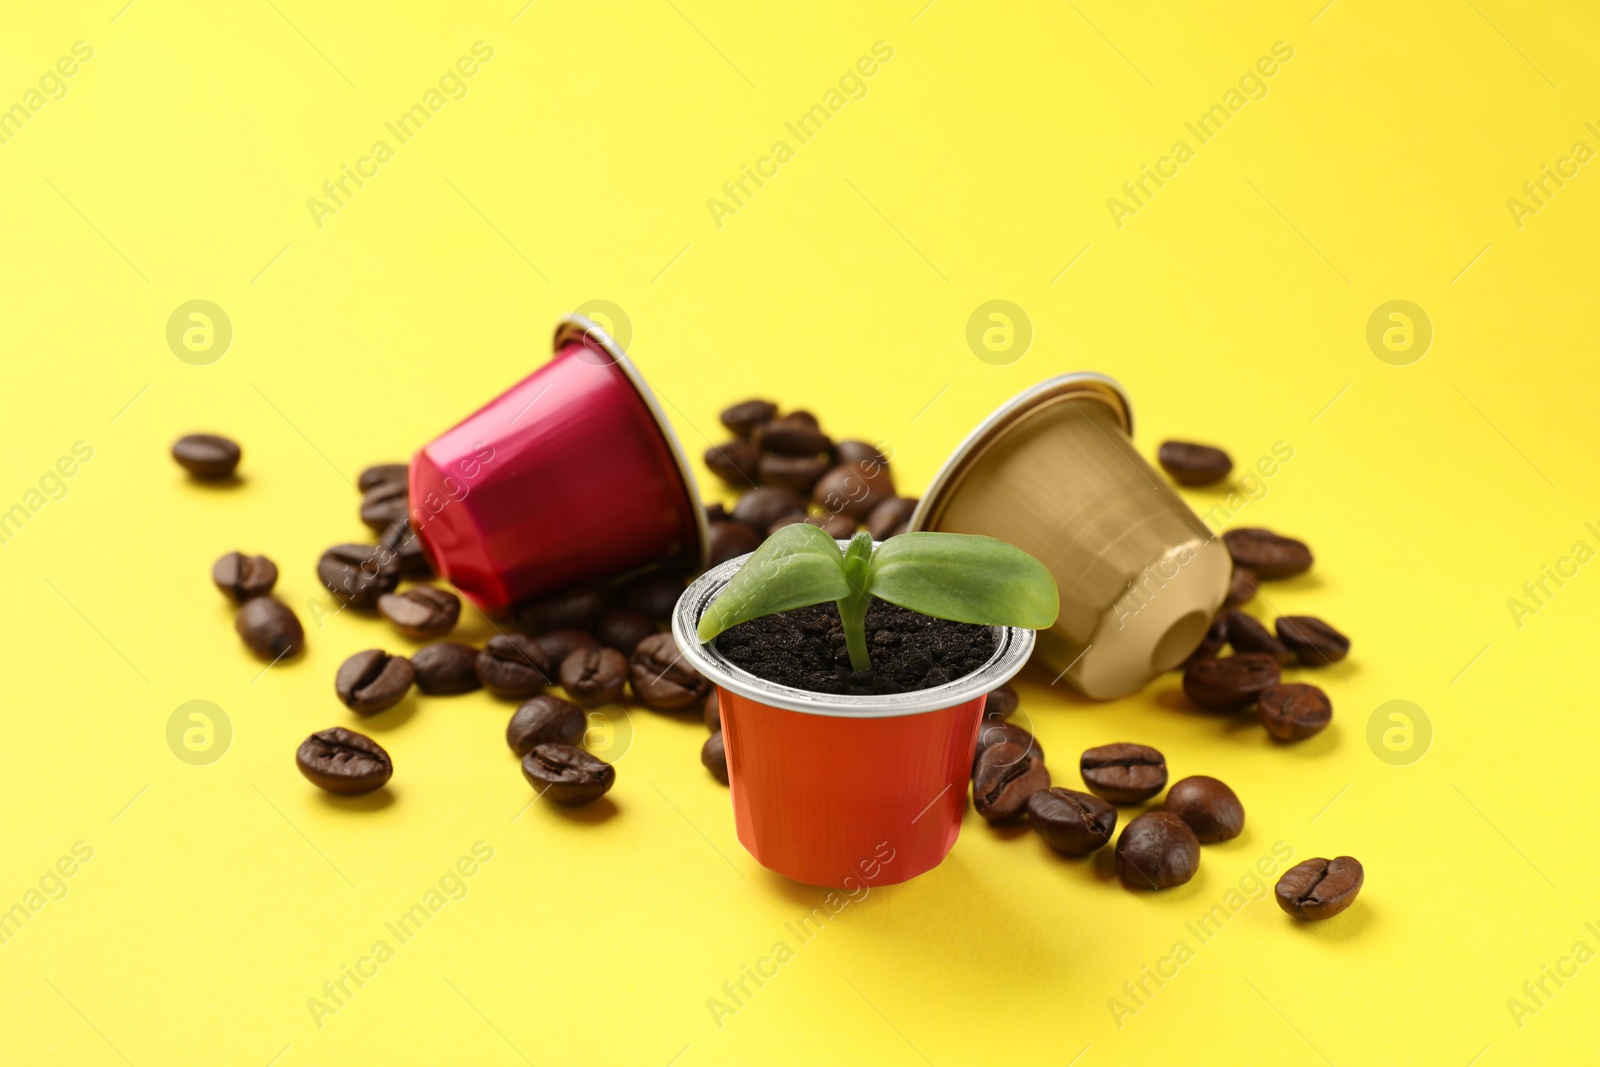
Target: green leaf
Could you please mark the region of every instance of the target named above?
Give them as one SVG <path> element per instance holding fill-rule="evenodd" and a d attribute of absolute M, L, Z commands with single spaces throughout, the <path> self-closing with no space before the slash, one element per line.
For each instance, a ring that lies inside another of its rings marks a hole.
<path fill-rule="evenodd" d="M 709 605 L 698 623 L 697 636 L 703 644 L 731 627 L 748 620 L 787 610 L 841 599 L 851 592 L 844 573 L 844 557 L 837 543 L 817 526 L 794 522 L 768 537 Z"/>
<path fill-rule="evenodd" d="M 881 599 L 923 614 L 959 622 L 1044 629 L 1054 624 L 1059 610 L 1058 589 L 1049 571 L 1036 558 L 1008 543 L 986 536 L 923 532 L 895 535 L 878 547 L 871 564 L 868 592 Z"/>

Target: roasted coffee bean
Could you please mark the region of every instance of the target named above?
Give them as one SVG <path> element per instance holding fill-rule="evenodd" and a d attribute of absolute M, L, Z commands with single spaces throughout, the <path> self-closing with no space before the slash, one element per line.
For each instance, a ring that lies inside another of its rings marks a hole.
<path fill-rule="evenodd" d="M 710 524 L 710 553 L 709 566 L 715 566 L 753 551 L 760 546 L 763 537 L 744 523 L 731 521 Z"/>
<path fill-rule="evenodd" d="M 335 596 L 350 607 L 367 610 L 375 607 L 379 598 L 395 589 L 400 579 L 399 563 L 395 555 L 380 546 L 349 543 L 332 546 L 324 552 L 317 565 L 318 577 Z"/>
<path fill-rule="evenodd" d="M 407 464 L 391 463 L 370 466 L 362 470 L 358 476 L 357 487 L 363 494 L 381 484 L 407 483 L 409 478 L 409 468 Z"/>
<path fill-rule="evenodd" d="M 1058 787 L 1035 792 L 1026 804 L 1030 825 L 1051 848 L 1068 855 L 1081 856 L 1090 854 L 1109 843 L 1119 817 L 1114 806 L 1095 796 L 1069 789 Z"/>
<path fill-rule="evenodd" d="M 1164 757 L 1159 751 L 1148 746 L 1129 743 L 1115 743 L 1085 750 L 1080 759 L 1080 773 L 1089 790 L 1100 797 L 1117 804 L 1136 804 L 1148 799 L 1161 791 L 1166 784 L 1168 775 Z"/>
<path fill-rule="evenodd" d="M 1240 566 L 1234 566 L 1225 603 L 1225 607 L 1238 607 L 1252 600 L 1258 591 L 1258 579 L 1256 574 L 1248 568 Z"/>
<path fill-rule="evenodd" d="M 682 655 L 671 633 L 658 633 L 645 638 L 636 647 L 629 664 L 629 675 L 635 696 L 650 707 L 666 710 L 685 708 L 704 699 L 712 687 Z"/>
<path fill-rule="evenodd" d="M 685 580 L 681 574 L 665 571 L 654 571 L 631 580 L 619 591 L 618 602 L 620 606 L 630 608 L 657 620 L 666 620 L 670 618 L 678 600 L 685 589 Z"/>
<path fill-rule="evenodd" d="M 431 695 L 450 695 L 473 691 L 481 687 L 475 668 L 479 650 L 469 645 L 451 642 L 442 642 L 423 646 L 409 657 L 414 671 L 417 688 L 423 693 Z"/>
<path fill-rule="evenodd" d="M 241 607 L 235 618 L 235 629 L 248 647 L 260 657 L 273 661 L 298 654 L 304 647 L 305 641 L 303 628 L 294 612 L 282 602 L 270 596 L 258 596 L 246 601 Z"/>
<path fill-rule="evenodd" d="M 458 620 L 461 608 L 460 598 L 445 589 L 429 585 L 420 585 L 397 594 L 385 594 L 378 599 L 378 612 L 403 635 L 419 642 L 443 636 L 454 628 Z"/>
<path fill-rule="evenodd" d="M 815 420 L 801 413 L 791 413 L 763 424 L 754 431 L 752 439 L 762 451 L 795 456 L 812 456 L 832 453 L 833 441 L 818 429 Z"/>
<path fill-rule="evenodd" d="M 643 613 L 630 608 L 616 607 L 607 611 L 595 625 L 595 635 L 603 645 L 616 649 L 626 656 L 630 655 L 641 640 L 658 632 L 655 621 Z"/>
<path fill-rule="evenodd" d="M 708 469 L 719 478 L 731 486 L 741 490 L 756 485 L 760 474 L 761 451 L 747 440 L 734 440 L 707 447 L 703 458 Z"/>
<path fill-rule="evenodd" d="M 778 520 L 790 515 L 805 515 L 808 507 L 807 500 L 791 490 L 774 487 L 760 487 L 744 494 L 735 505 L 731 513 L 733 519 L 746 525 L 759 534 L 765 532 Z"/>
<path fill-rule="evenodd" d="M 868 463 L 886 467 L 888 461 L 878 448 L 864 441 L 858 440 L 842 440 L 835 447 L 835 459 L 838 464 L 848 465 L 862 463 Z"/>
<path fill-rule="evenodd" d="M 534 641 L 545 654 L 548 661 L 559 669 L 559 665 L 571 654 L 575 651 L 600 648 L 600 640 L 586 631 L 569 628 L 563 628 L 546 632 L 535 637 Z"/>
<path fill-rule="evenodd" d="M 893 480 L 888 468 L 867 463 L 838 465 L 827 472 L 816 484 L 812 492 L 812 498 L 830 513 L 842 513 L 863 521 L 878 505 L 896 496 Z"/>
<path fill-rule="evenodd" d="M 1200 643 L 1180 667 L 1185 669 L 1194 662 L 1206 659 L 1214 659 L 1227 642 L 1228 613 L 1220 610 L 1213 619 Z"/>
<path fill-rule="evenodd" d="M 1019 707 L 1019 698 L 1015 689 L 1008 684 L 1004 684 L 988 693 L 983 715 L 987 719 L 1008 719 Z"/>
<path fill-rule="evenodd" d="M 247 556 L 235 550 L 219 558 L 213 566 L 212 577 L 217 588 L 234 603 L 239 604 L 252 598 L 270 593 L 278 577 L 278 570 L 273 561 L 263 555 Z"/>
<path fill-rule="evenodd" d="M 729 517 L 726 507 L 722 502 L 714 502 L 709 504 L 705 504 L 703 508 L 707 522 L 728 521 Z"/>
<path fill-rule="evenodd" d="M 313 784 L 329 792 L 342 795 L 359 795 L 369 793 L 385 785 L 393 773 L 392 761 L 384 749 L 368 737 L 342 727 L 334 727 L 313 733 L 297 749 L 296 764 L 302 775 Z"/>
<path fill-rule="evenodd" d="M 1351 644 L 1350 639 L 1319 618 L 1308 616 L 1282 616 L 1277 619 L 1275 625 L 1279 639 L 1305 664 L 1311 666 L 1325 666 L 1342 660 L 1347 656 Z"/>
<path fill-rule="evenodd" d="M 759 399 L 750 399 L 731 406 L 721 413 L 720 420 L 727 429 L 741 437 L 748 437 L 755 428 L 775 417 L 779 407 L 771 402 Z"/>
<path fill-rule="evenodd" d="M 910 520 L 918 504 L 918 499 L 910 497 L 895 497 L 883 501 L 873 508 L 865 520 L 865 524 L 875 539 L 881 541 L 906 531 Z"/>
<path fill-rule="evenodd" d="M 561 663 L 559 670 L 560 682 L 574 701 L 586 707 L 612 702 L 621 696 L 629 677 L 628 658 L 614 648 L 598 647 L 573 651 Z"/>
<path fill-rule="evenodd" d="M 513 608 L 512 616 L 518 626 L 533 634 L 541 634 L 550 630 L 568 628 L 588 631 L 608 605 L 608 598 L 603 592 L 592 587 L 578 587 L 544 598 L 525 602 Z"/>
<path fill-rule="evenodd" d="M 1233 839 L 1243 831 L 1245 815 L 1242 805 L 1234 791 L 1220 780 L 1206 776 L 1190 776 L 1172 784 L 1163 803 L 1163 809 L 1182 818 L 1191 828 L 1199 842 L 1209 844 Z"/>
<path fill-rule="evenodd" d="M 1050 788 L 1050 775 L 1038 753 L 1009 742 L 1003 742 L 986 748 L 978 759 L 972 786 L 974 805 L 979 814 L 989 822 L 1005 821 L 1016 817 L 1024 811 L 1030 797 L 1037 792 Z"/>
<path fill-rule="evenodd" d="M 1198 869 L 1200 847 L 1195 834 L 1184 820 L 1171 812 L 1151 811 L 1138 816 L 1125 827 L 1116 844 L 1116 857 L 1119 874 L 1127 886 L 1140 889 L 1158 889 L 1181 885 L 1192 879 Z"/>
<path fill-rule="evenodd" d="M 988 748 L 1003 743 L 1011 743 L 1033 753 L 1042 761 L 1044 757 L 1042 747 L 1034 736 L 1021 727 L 1007 721 L 998 719 L 985 719 L 980 725 L 976 742 L 973 768 L 975 774 L 979 758 Z"/>
<path fill-rule="evenodd" d="M 1354 902 L 1364 883 L 1364 870 L 1359 861 L 1349 856 L 1341 856 L 1332 860 L 1317 858 L 1307 860 L 1286 871 L 1276 884 L 1275 895 L 1280 908 L 1295 918 L 1310 921 L 1327 919 L 1342 912 Z"/>
<path fill-rule="evenodd" d="M 1186 486 L 1200 486 L 1214 483 L 1226 477 L 1234 466 L 1227 453 L 1215 447 L 1200 444 L 1176 441 L 1167 441 L 1160 445 L 1158 452 L 1158 462 L 1174 481 Z"/>
<path fill-rule="evenodd" d="M 178 439 L 171 447 L 171 453 L 175 461 L 197 479 L 208 480 L 226 479 L 234 474 L 242 455 L 241 447 L 229 438 L 211 434 L 191 434 Z"/>
<path fill-rule="evenodd" d="M 713 688 L 706 698 L 703 708 L 703 714 L 704 720 L 709 730 L 714 733 L 721 731 L 722 727 L 720 712 L 719 691 Z"/>
<path fill-rule="evenodd" d="M 1262 654 L 1270 656 L 1283 667 L 1295 661 L 1295 654 L 1286 646 L 1262 623 L 1250 615 L 1236 609 L 1227 612 L 1227 634 L 1228 642 L 1235 652 L 1246 654 Z"/>
<path fill-rule="evenodd" d="M 409 499 L 408 486 L 403 482 L 382 482 L 364 493 L 359 513 L 361 520 L 375 531 L 382 533 L 395 523 L 407 519 L 409 511 Z"/>
<path fill-rule="evenodd" d="M 415 676 L 413 666 L 407 658 L 393 655 L 379 648 L 356 653 L 345 660 L 336 673 L 335 690 L 342 703 L 359 714 L 373 714 L 387 709 L 398 703 L 410 692 Z"/>
<path fill-rule="evenodd" d="M 758 465 L 759 479 L 761 483 L 790 489 L 800 493 L 808 494 L 815 483 L 832 465 L 832 460 L 822 456 L 791 456 L 770 452 L 761 454 Z"/>
<path fill-rule="evenodd" d="M 1264 727 L 1273 736 L 1283 741 L 1298 741 L 1312 736 L 1322 731 L 1331 721 L 1332 709 L 1331 702 L 1323 690 L 1313 685 L 1301 683 L 1283 683 L 1267 687 L 1259 694 L 1259 707 Z"/>
<path fill-rule="evenodd" d="M 723 734 L 719 731 L 712 734 L 702 746 L 700 761 L 720 783 L 729 785 L 729 774 Z"/>
<path fill-rule="evenodd" d="M 379 538 L 379 545 L 392 553 L 402 576 L 414 579 L 428 579 L 435 575 L 423 549 L 420 538 L 416 535 L 409 520 L 393 523 Z"/>
<path fill-rule="evenodd" d="M 1279 681 L 1280 669 L 1276 660 L 1266 654 L 1239 654 L 1218 659 L 1205 659 L 1192 662 L 1185 670 L 1182 683 L 1185 693 L 1193 703 L 1204 709 L 1214 711 L 1233 711 L 1254 703 L 1261 691 Z"/>
<path fill-rule="evenodd" d="M 505 698 L 525 699 L 552 682 L 556 672 L 542 650 L 532 639 L 521 634 L 497 634 L 488 641 L 476 658 L 475 668 L 479 682 L 494 695 Z"/>
<path fill-rule="evenodd" d="M 1313 557 L 1308 547 L 1302 542 L 1259 528 L 1242 528 L 1225 532 L 1223 539 L 1235 565 L 1251 569 L 1258 578 L 1269 579 L 1287 578 L 1304 572 L 1312 566 Z"/>
<path fill-rule="evenodd" d="M 821 427 L 816 416 L 808 410 L 804 409 L 795 409 L 783 417 L 808 425 L 815 430 Z"/>
<path fill-rule="evenodd" d="M 572 745 L 555 743 L 544 743 L 536 746 L 522 758 L 523 775 L 541 795 L 558 804 L 572 806 L 586 804 L 597 799 L 610 789 L 616 777 L 613 766 Z"/>
<path fill-rule="evenodd" d="M 587 716 L 577 705 L 552 695 L 542 694 L 533 697 L 518 707 L 507 725 L 506 739 L 511 750 L 518 755 L 524 755 L 540 744 L 555 743 L 570 745 L 580 744 L 587 727 Z"/>

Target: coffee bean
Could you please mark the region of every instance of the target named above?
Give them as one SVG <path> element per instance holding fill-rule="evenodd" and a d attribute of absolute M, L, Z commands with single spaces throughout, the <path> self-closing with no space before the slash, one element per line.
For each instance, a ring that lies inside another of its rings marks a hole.
<path fill-rule="evenodd" d="M 887 467 L 865 463 L 836 466 L 821 477 L 813 489 L 812 498 L 830 513 L 843 513 L 862 521 L 880 504 L 896 496 L 893 480 Z"/>
<path fill-rule="evenodd" d="M 427 579 L 434 576 L 434 571 L 426 556 L 420 539 L 415 533 L 408 519 L 389 526 L 379 538 L 379 545 L 393 555 L 402 576 L 414 579 Z"/>
<path fill-rule="evenodd" d="M 816 416 L 810 411 L 803 409 L 795 409 L 786 415 L 785 418 L 804 424 L 814 429 L 819 429 L 820 425 Z"/>
<path fill-rule="evenodd" d="M 409 478 L 409 468 L 407 464 L 391 463 L 370 466 L 362 470 L 358 476 L 357 487 L 363 494 L 381 484 L 407 483 Z"/>
<path fill-rule="evenodd" d="M 1227 613 L 1227 634 L 1228 642 L 1236 653 L 1269 655 L 1282 667 L 1294 662 L 1295 654 L 1286 646 L 1262 623 L 1253 617 L 1235 609 Z"/>
<path fill-rule="evenodd" d="M 1163 809 L 1176 815 L 1189 825 L 1199 842 L 1209 844 L 1233 839 L 1243 831 L 1245 815 L 1242 805 L 1234 791 L 1220 780 L 1206 776 L 1189 776 L 1171 785 L 1163 804 Z"/>
<path fill-rule="evenodd" d="M 1026 805 L 1030 825 L 1051 848 L 1068 855 L 1081 856 L 1090 854 L 1109 842 L 1116 825 L 1118 816 L 1115 807 L 1100 798 L 1070 789 L 1056 787 L 1033 793 Z"/>
<path fill-rule="evenodd" d="M 298 654 L 304 647 L 305 641 L 303 628 L 295 614 L 287 605 L 270 596 L 258 596 L 246 601 L 241 607 L 235 619 L 235 629 L 247 646 L 260 657 L 273 661 Z"/>
<path fill-rule="evenodd" d="M 342 795 L 359 795 L 369 793 L 385 785 L 393 773 L 392 761 L 384 749 L 368 737 L 342 727 L 334 727 L 313 733 L 297 749 L 296 764 L 301 773 L 313 784 L 329 792 Z"/>
<path fill-rule="evenodd" d="M 1227 453 L 1212 446 L 1176 441 L 1167 441 L 1160 445 L 1158 452 L 1158 462 L 1174 481 L 1186 486 L 1200 486 L 1214 483 L 1226 477 L 1234 466 Z"/>
<path fill-rule="evenodd" d="M 1124 883 L 1132 888 L 1157 889 L 1181 885 L 1192 879 L 1198 869 L 1199 842 L 1187 823 L 1177 815 L 1164 811 L 1151 811 L 1138 816 L 1125 827 L 1116 844 L 1117 867 Z"/>
<path fill-rule="evenodd" d="M 1041 746 L 1035 737 L 1023 728 L 1012 723 L 998 719 L 986 719 L 981 722 L 976 742 L 973 766 L 974 774 L 982 754 L 989 748 L 1002 743 L 1013 744 L 1033 753 L 1042 761 L 1045 757 Z"/>
<path fill-rule="evenodd" d="M 762 536 L 743 523 L 730 521 L 710 524 L 710 555 L 709 566 L 715 566 L 753 551 L 761 544 Z"/>
<path fill-rule="evenodd" d="M 755 428 L 775 417 L 778 410 L 778 405 L 765 400 L 750 399 L 731 406 L 721 413 L 720 420 L 727 429 L 741 437 L 748 437 Z"/>
<path fill-rule="evenodd" d="M 895 497 L 883 501 L 873 508 L 865 520 L 865 524 L 876 540 L 882 541 L 906 531 L 910 520 L 918 504 L 918 499 L 910 497 Z"/>
<path fill-rule="evenodd" d="M 1364 870 L 1359 861 L 1349 856 L 1341 856 L 1332 860 L 1317 858 L 1307 860 L 1286 871 L 1276 884 L 1275 895 L 1280 908 L 1295 918 L 1310 921 L 1327 919 L 1342 912 L 1354 902 L 1364 883 Z"/>
<path fill-rule="evenodd" d="M 1271 735 L 1283 741 L 1298 741 L 1312 736 L 1322 731 L 1331 720 L 1332 710 L 1331 702 L 1323 690 L 1313 685 L 1301 683 L 1285 683 L 1270 686 L 1260 692 L 1259 705 L 1263 725 Z"/>
<path fill-rule="evenodd" d="M 583 750 L 567 744 L 543 743 L 535 747 L 522 758 L 523 775 L 541 795 L 558 804 L 572 806 L 586 804 L 597 799 L 610 789 L 615 779 L 614 767 Z"/>
<path fill-rule="evenodd" d="M 399 583 L 399 564 L 394 554 L 379 546 L 348 543 L 333 546 L 324 552 L 317 564 L 318 577 L 335 596 L 350 607 L 361 609 L 372 609 L 382 595 L 393 591 Z"/>
<path fill-rule="evenodd" d="M 378 612 L 402 634 L 414 640 L 423 641 L 443 636 L 456 626 L 461 608 L 460 598 L 445 589 L 429 585 L 419 585 L 398 594 L 385 594 L 378 599 Z"/>
<path fill-rule="evenodd" d="M 815 483 L 832 465 L 831 459 L 821 456 L 788 456 L 776 453 L 763 453 L 760 457 L 758 466 L 759 478 L 762 484 L 777 486 L 808 494 Z"/>
<path fill-rule="evenodd" d="M 247 556 L 235 550 L 219 558 L 213 566 L 212 577 L 217 588 L 234 603 L 239 604 L 252 598 L 270 593 L 278 577 L 278 570 L 273 561 L 263 555 Z"/>
<path fill-rule="evenodd" d="M 842 440 L 835 447 L 835 459 L 838 464 L 848 465 L 862 463 L 869 463 L 885 466 L 889 462 L 878 448 L 864 441 L 858 440 Z"/>
<path fill-rule="evenodd" d="M 1268 530 L 1257 528 L 1242 528 L 1224 532 L 1223 539 L 1235 565 L 1251 569 L 1258 578 L 1271 579 L 1287 578 L 1309 570 L 1314 560 L 1309 548 L 1302 542 L 1278 535 Z"/>
<path fill-rule="evenodd" d="M 703 716 L 708 729 L 713 733 L 721 732 L 722 727 L 719 697 L 719 691 L 713 688 L 706 698 L 703 708 Z"/>
<path fill-rule="evenodd" d="M 551 743 L 578 745 L 586 733 L 587 721 L 584 711 L 573 703 L 551 695 L 542 694 L 533 697 L 518 707 L 507 725 L 506 740 L 512 751 L 518 755 L 524 755 L 540 744 Z"/>
<path fill-rule="evenodd" d="M 592 587 L 578 587 L 545 598 L 524 602 L 513 609 L 512 616 L 518 626 L 533 634 L 540 634 L 550 630 L 566 628 L 589 630 L 608 605 L 608 598 L 603 592 Z"/>
<path fill-rule="evenodd" d="M 1016 690 L 1007 683 L 988 693 L 983 715 L 987 719 L 1008 719 L 1016 710 L 1019 705 L 1019 698 Z"/>
<path fill-rule="evenodd" d="M 723 734 L 719 731 L 712 734 L 702 746 L 700 761 L 720 783 L 729 785 L 729 774 Z"/>
<path fill-rule="evenodd" d="M 178 439 L 171 447 L 171 453 L 175 461 L 198 480 L 223 480 L 233 475 L 241 458 L 242 452 L 239 445 L 230 439 L 219 435 L 207 434 L 191 434 Z"/>
<path fill-rule="evenodd" d="M 395 523 L 407 519 L 409 511 L 409 497 L 407 484 L 403 482 L 383 482 L 366 491 L 363 497 L 359 512 L 361 520 L 374 530 L 381 533 Z"/>
<path fill-rule="evenodd" d="M 340 701 L 358 714 L 372 714 L 388 709 L 402 700 L 411 689 L 415 677 L 413 667 L 408 659 L 376 648 L 356 653 L 345 660 L 336 672 L 335 689 Z"/>
<path fill-rule="evenodd" d="M 1184 662 L 1179 666 L 1183 669 L 1187 669 L 1189 665 L 1200 660 L 1215 658 L 1227 641 L 1228 629 L 1228 616 L 1226 611 L 1219 611 L 1214 617 L 1201 642 Z"/>
<path fill-rule="evenodd" d="M 1231 711 L 1246 707 L 1254 702 L 1262 690 L 1280 681 L 1280 670 L 1277 661 L 1267 654 L 1239 654 L 1218 659 L 1205 659 L 1192 662 L 1185 670 L 1182 683 L 1185 693 L 1193 703 L 1204 709 L 1214 711 Z"/>
<path fill-rule="evenodd" d="M 754 486 L 760 476 L 761 451 L 747 440 L 734 440 L 709 447 L 704 451 L 704 460 L 708 469 L 726 483 L 738 489 Z"/>
<path fill-rule="evenodd" d="M 1311 666 L 1325 666 L 1342 660 L 1347 656 L 1351 644 L 1350 639 L 1319 618 L 1308 616 L 1282 616 L 1277 619 L 1275 625 L 1279 639 L 1305 664 Z"/>
<path fill-rule="evenodd" d="M 495 696 L 514 699 L 526 699 L 550 683 L 556 673 L 544 653 L 532 639 L 521 634 L 497 634 L 488 641 L 476 658 L 475 668 L 479 681 Z"/>
<path fill-rule="evenodd" d="M 1080 759 L 1080 773 L 1089 790 L 1099 796 L 1116 804 L 1137 804 L 1159 793 L 1166 784 L 1168 775 L 1164 757 L 1159 751 L 1148 746 L 1129 743 L 1114 743 L 1085 750 Z"/>
<path fill-rule="evenodd" d="M 535 637 L 534 641 L 544 653 L 549 662 L 556 667 L 575 651 L 599 648 L 601 643 L 596 637 L 583 630 L 563 628 L 546 632 Z"/>
<path fill-rule="evenodd" d="M 607 647 L 575 650 L 563 660 L 559 670 L 560 682 L 574 701 L 585 706 L 592 706 L 613 701 L 621 697 L 629 676 L 629 659 L 615 649 Z"/>
<path fill-rule="evenodd" d="M 704 511 L 707 522 L 728 521 L 729 516 L 725 505 L 720 501 L 704 505 Z"/>
<path fill-rule="evenodd" d="M 630 655 L 641 640 L 658 632 L 655 621 L 643 613 L 630 608 L 618 607 L 607 611 L 596 624 L 595 634 L 602 644 L 620 651 L 625 655 Z"/>
<path fill-rule="evenodd" d="M 791 490 L 768 486 L 758 488 L 744 494 L 735 505 L 731 513 L 733 519 L 746 525 L 759 534 L 765 532 L 778 520 L 790 515 L 805 515 L 808 507 L 806 499 Z"/>
<path fill-rule="evenodd" d="M 1238 607 L 1252 600 L 1258 591 L 1258 579 L 1256 574 L 1247 567 L 1234 566 L 1225 602 L 1225 607 Z"/>
<path fill-rule="evenodd" d="M 1024 811 L 1030 797 L 1035 793 L 1050 788 L 1050 775 L 1038 753 L 1011 742 L 1004 742 L 987 747 L 977 761 L 972 787 L 974 807 L 987 822 L 998 822 L 1014 818 Z"/>
<path fill-rule="evenodd" d="M 631 580 L 619 590 L 618 605 L 638 611 L 652 619 L 665 620 L 670 619 L 677 602 L 685 588 L 685 580 L 681 574 L 665 571 L 654 571 Z"/>
<path fill-rule="evenodd" d="M 479 650 L 469 645 L 451 642 L 442 642 L 423 646 L 409 657 L 414 671 L 417 688 L 423 693 L 431 695 L 452 695 L 473 691 L 481 687 L 475 668 Z"/>
<path fill-rule="evenodd" d="M 799 413 L 791 413 L 763 424 L 754 431 L 752 440 L 762 451 L 794 456 L 813 456 L 832 452 L 833 444 L 831 439 L 819 430 L 814 420 Z"/>
<path fill-rule="evenodd" d="M 702 700 L 710 690 L 710 683 L 698 673 L 682 655 L 671 633 L 658 633 L 645 638 L 636 647 L 629 663 L 629 674 L 635 696 L 650 707 L 666 710 L 682 709 Z"/>

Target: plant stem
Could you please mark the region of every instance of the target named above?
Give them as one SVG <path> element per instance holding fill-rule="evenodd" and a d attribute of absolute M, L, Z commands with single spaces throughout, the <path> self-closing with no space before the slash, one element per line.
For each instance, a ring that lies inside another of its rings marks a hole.
<path fill-rule="evenodd" d="M 845 551 L 844 576 L 852 592 L 837 602 L 852 668 L 857 671 L 869 670 L 871 666 L 865 635 L 864 621 L 870 598 L 867 588 L 870 561 L 873 549 L 871 534 L 863 531 L 854 535 Z"/>

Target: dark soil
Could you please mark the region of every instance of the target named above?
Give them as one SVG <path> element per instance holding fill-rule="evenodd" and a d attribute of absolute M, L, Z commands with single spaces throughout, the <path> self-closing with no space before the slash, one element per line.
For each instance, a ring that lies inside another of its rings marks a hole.
<path fill-rule="evenodd" d="M 715 640 L 715 646 L 730 662 L 764 679 L 795 688 L 838 695 L 880 695 L 910 692 L 938 686 L 978 670 L 992 657 L 998 644 L 991 628 L 933 618 L 875 599 L 866 614 L 865 627 L 872 668 L 861 672 L 852 671 L 836 604 L 830 602 L 762 617 L 732 627 Z"/>

